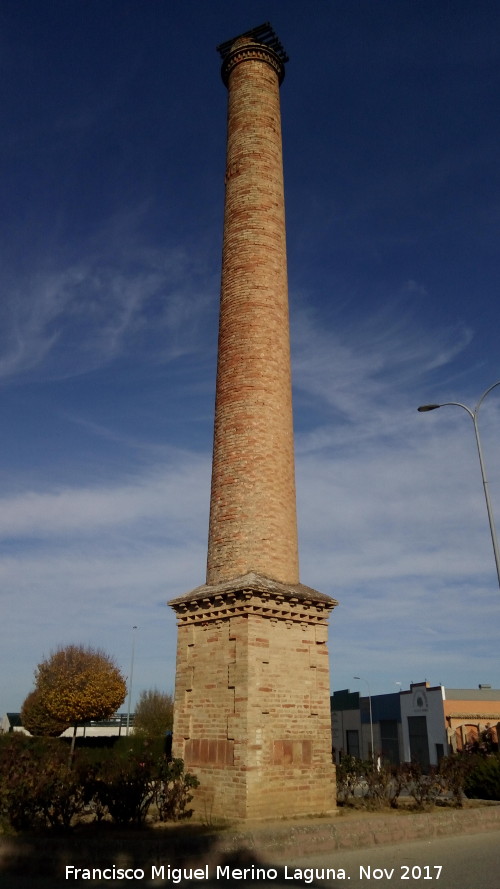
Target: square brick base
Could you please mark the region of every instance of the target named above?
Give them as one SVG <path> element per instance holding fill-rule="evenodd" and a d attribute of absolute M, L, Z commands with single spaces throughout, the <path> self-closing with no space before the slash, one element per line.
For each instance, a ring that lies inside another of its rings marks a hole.
<path fill-rule="evenodd" d="M 212 589 L 204 587 L 204 596 L 175 600 L 172 604 L 179 617 L 175 699 L 173 755 L 184 759 L 187 770 L 196 774 L 201 782 L 194 801 L 196 815 L 210 821 L 214 818 L 243 820 L 330 813 L 336 809 L 335 772 L 332 759 L 326 617 L 336 601 L 323 597 L 317 602 L 303 597 L 278 595 L 257 582 L 258 589 L 239 589 L 210 595 Z"/>

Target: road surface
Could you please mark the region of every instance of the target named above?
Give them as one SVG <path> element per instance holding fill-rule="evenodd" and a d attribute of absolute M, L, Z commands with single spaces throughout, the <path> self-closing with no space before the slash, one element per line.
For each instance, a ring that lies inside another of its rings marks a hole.
<path fill-rule="evenodd" d="M 178 881 L 175 869 L 181 864 L 171 859 L 166 849 L 163 879 L 158 861 L 154 878 L 149 867 L 142 871 L 136 860 L 135 867 L 139 880 L 133 874 L 117 879 L 102 873 L 100 880 L 80 873 L 54 878 L 38 875 L 34 866 L 30 875 L 0 870 L 0 888 L 11 889 L 79 889 L 91 886 L 108 887 L 112 889 L 177 889 L 269 889 L 320 889 L 326 887 L 340 889 L 481 889 L 500 889 L 500 831 L 471 835 L 463 835 L 344 851 L 299 858 L 273 866 L 271 862 L 262 863 L 246 853 L 235 855 L 219 866 L 211 864 L 203 874 L 197 872 L 195 879 Z"/>
<path fill-rule="evenodd" d="M 337 878 L 339 867 L 344 870 L 346 879 L 316 879 L 318 883 L 350 889 L 389 889 L 416 889 L 421 886 L 430 889 L 500 889 L 500 831 L 470 835 L 463 835 L 354 850 L 338 851 L 325 855 L 298 859 L 288 866 L 288 875 L 296 868 L 302 869 L 314 867 L 316 871 L 315 877 L 320 875 L 321 869 L 330 868 L 336 869 Z M 286 885 L 295 887 L 295 882 L 286 880 Z"/>

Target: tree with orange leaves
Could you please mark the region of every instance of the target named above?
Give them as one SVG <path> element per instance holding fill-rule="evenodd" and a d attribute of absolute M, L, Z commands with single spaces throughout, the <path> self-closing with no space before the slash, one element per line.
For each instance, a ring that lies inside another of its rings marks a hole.
<path fill-rule="evenodd" d="M 37 688 L 29 693 L 24 702 L 21 709 L 21 719 L 23 727 L 29 731 L 32 735 L 41 736 L 56 737 L 60 735 L 69 727 L 70 723 L 62 721 L 51 716 L 48 712 L 41 694 Z"/>
<path fill-rule="evenodd" d="M 92 720 L 104 719 L 114 714 L 125 699 L 127 691 L 126 681 L 112 657 L 101 650 L 80 645 L 70 645 L 58 649 L 38 665 L 35 672 L 35 690 L 48 716 L 54 720 L 74 726 L 74 733 L 72 745 L 73 751 L 77 725 Z"/>

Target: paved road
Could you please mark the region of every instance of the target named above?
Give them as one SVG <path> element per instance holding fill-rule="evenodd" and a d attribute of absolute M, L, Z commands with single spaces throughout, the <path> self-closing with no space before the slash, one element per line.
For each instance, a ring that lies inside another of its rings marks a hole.
<path fill-rule="evenodd" d="M 304 858 L 293 862 L 294 866 L 304 869 L 313 866 L 318 869 L 318 877 L 322 868 L 344 868 L 346 880 L 317 880 L 317 882 L 346 889 L 373 889 L 377 887 L 381 889 L 415 889 L 420 886 L 429 889 L 500 889 L 500 832 L 471 834 L 356 850 L 338 851 L 314 859 Z M 287 881 L 287 886 L 294 887 L 295 882 Z M 288 865 L 288 874 L 294 871 Z"/>
<path fill-rule="evenodd" d="M 102 880 L 58 879 L 43 878 L 33 873 L 29 876 L 0 872 L 0 887 L 7 889 L 57 889 L 96 886 L 114 889 L 129 887 L 136 889 L 233 889 L 319 889 L 326 886 L 338 889 L 415 889 L 500 889 L 500 831 L 469 836 L 464 835 L 355 850 L 337 851 L 312 858 L 303 857 L 289 862 L 286 872 L 284 866 L 254 865 L 268 869 L 271 879 L 254 879 L 248 874 L 246 879 L 231 873 L 231 869 L 243 870 L 249 861 L 236 855 L 231 862 L 229 872 L 218 874 L 215 866 L 211 866 L 208 881 L 202 878 L 195 881 L 178 883 L 166 877 L 152 880 L 150 871 L 145 871 L 143 879 Z M 322 869 L 335 869 L 337 878 L 323 878 Z"/>

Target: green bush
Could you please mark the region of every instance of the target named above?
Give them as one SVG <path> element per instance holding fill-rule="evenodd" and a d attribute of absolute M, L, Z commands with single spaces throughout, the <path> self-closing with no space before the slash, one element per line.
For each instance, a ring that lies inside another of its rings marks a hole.
<path fill-rule="evenodd" d="M 412 796 L 417 809 L 425 809 L 433 806 L 438 798 L 442 793 L 444 789 L 444 783 L 438 769 L 431 767 L 425 770 L 419 762 L 405 763 L 402 767 L 404 778 L 404 787 L 411 797 Z"/>
<path fill-rule="evenodd" d="M 371 809 L 378 809 L 388 805 L 395 809 L 398 805 L 398 799 L 403 788 L 406 775 L 403 767 L 384 765 L 375 769 L 372 761 L 365 761 L 347 754 L 336 767 L 337 791 L 337 799 L 340 804 L 358 804 Z"/>
<path fill-rule="evenodd" d="M 440 762 L 438 771 L 443 783 L 443 789 L 451 794 L 454 802 L 457 807 L 462 807 L 465 793 L 465 784 L 472 767 L 472 757 L 460 753 L 456 753 L 443 758 Z"/>
<path fill-rule="evenodd" d="M 103 810 L 101 819 L 106 809 L 114 822 L 121 824 L 133 823 L 142 824 L 145 820 L 155 795 L 155 790 L 151 770 L 151 764 L 131 756 L 128 760 L 110 759 L 103 763 L 93 783 L 94 797 Z"/>
<path fill-rule="evenodd" d="M 59 828 L 68 828 L 72 820 L 83 809 L 85 776 L 81 768 L 70 770 L 68 766 L 67 746 L 54 739 L 34 738 L 18 733 L 12 733 L 0 738 L 0 809 L 2 820 L 16 830 L 24 830 L 47 826 Z"/>
<path fill-rule="evenodd" d="M 493 754 L 486 756 L 471 756 L 472 763 L 470 771 L 466 777 L 464 786 L 466 795 L 470 798 L 489 800 L 500 800 L 500 754 Z"/>
<path fill-rule="evenodd" d="M 365 762 L 363 765 L 364 779 L 366 786 L 366 799 L 368 807 L 376 809 L 382 808 L 388 805 L 392 808 L 397 808 L 399 797 L 405 785 L 405 775 L 402 769 L 396 766 L 383 765 L 378 768 L 374 768 L 372 762 Z"/>
<path fill-rule="evenodd" d="M 192 809 L 186 808 L 193 798 L 191 790 L 199 786 L 199 781 L 196 776 L 184 772 L 184 763 L 182 759 L 175 759 L 171 761 L 164 759 L 160 767 L 157 781 L 155 798 L 158 810 L 159 821 L 174 821 L 189 818 L 192 814 Z"/>
<path fill-rule="evenodd" d="M 187 807 L 192 798 L 192 791 L 199 783 L 196 777 L 184 772 L 183 760 L 168 761 L 163 752 L 163 740 L 153 741 L 135 738 L 125 738 L 112 749 L 79 750 L 69 766 L 67 745 L 60 739 L 35 738 L 13 733 L 0 737 L 0 820 L 6 826 L 18 831 L 40 828 L 69 828 L 82 814 L 93 815 L 98 822 L 107 817 L 120 824 L 143 824 L 153 803 L 157 804 L 159 820 L 176 820 L 189 817 L 193 812 Z"/>
<path fill-rule="evenodd" d="M 11 733 L 0 737 L 0 812 L 2 823 L 16 830 L 25 830 L 38 826 L 43 820 L 38 798 L 41 768 L 41 755 L 39 743 L 32 744 L 32 739 L 18 733 Z"/>
<path fill-rule="evenodd" d="M 74 818 L 82 812 L 85 801 L 86 768 L 84 764 L 74 762 L 73 769 L 68 766 L 67 747 L 60 745 L 51 745 L 52 749 L 46 751 L 40 764 L 42 769 L 36 793 L 37 804 L 45 824 L 51 827 L 61 829 L 69 829 Z"/>
<path fill-rule="evenodd" d="M 337 801 L 344 805 L 354 798 L 355 792 L 359 785 L 364 773 L 364 765 L 362 760 L 348 754 L 343 756 L 336 768 Z"/>
<path fill-rule="evenodd" d="M 180 758 L 170 761 L 162 754 L 163 738 L 151 740 L 138 737 L 119 743 L 111 755 L 101 761 L 94 773 L 93 786 L 93 804 L 97 814 L 99 805 L 106 810 L 114 821 L 121 824 L 131 823 L 140 824 L 144 822 L 154 802 L 157 808 L 157 816 L 161 821 L 178 820 L 190 817 L 193 811 L 187 807 L 192 798 L 191 790 L 199 785 L 198 779 L 193 775 L 184 772 L 184 762 Z"/>
<path fill-rule="evenodd" d="M 387 806 L 398 808 L 400 794 L 404 792 L 412 797 L 416 808 L 423 809 L 433 806 L 438 798 L 450 793 L 455 806 L 463 806 L 463 800 L 465 783 L 469 774 L 473 758 L 463 754 L 454 754 L 441 760 L 439 767 L 425 769 L 417 762 L 405 763 L 395 766 L 383 765 L 375 769 L 372 762 L 366 762 L 351 756 L 345 756 L 337 767 L 337 799 L 340 804 L 356 804 L 372 809 L 378 809 Z"/>
<path fill-rule="evenodd" d="M 114 822 L 121 824 L 143 824 L 155 798 L 157 775 L 163 759 L 161 752 L 161 743 L 152 742 L 146 739 L 130 736 L 118 741 L 112 751 L 102 751 L 99 759 L 94 764 L 92 783 L 92 796 L 90 803 L 98 820 L 108 813 Z"/>
<path fill-rule="evenodd" d="M 111 756 L 116 759 L 119 758 L 126 761 L 133 757 L 143 758 L 145 756 L 149 758 L 158 759 L 162 758 L 164 753 L 164 739 L 160 737 L 156 738 L 149 738 L 139 734 L 133 734 L 127 736 L 120 737 L 116 742 L 111 752 Z"/>

